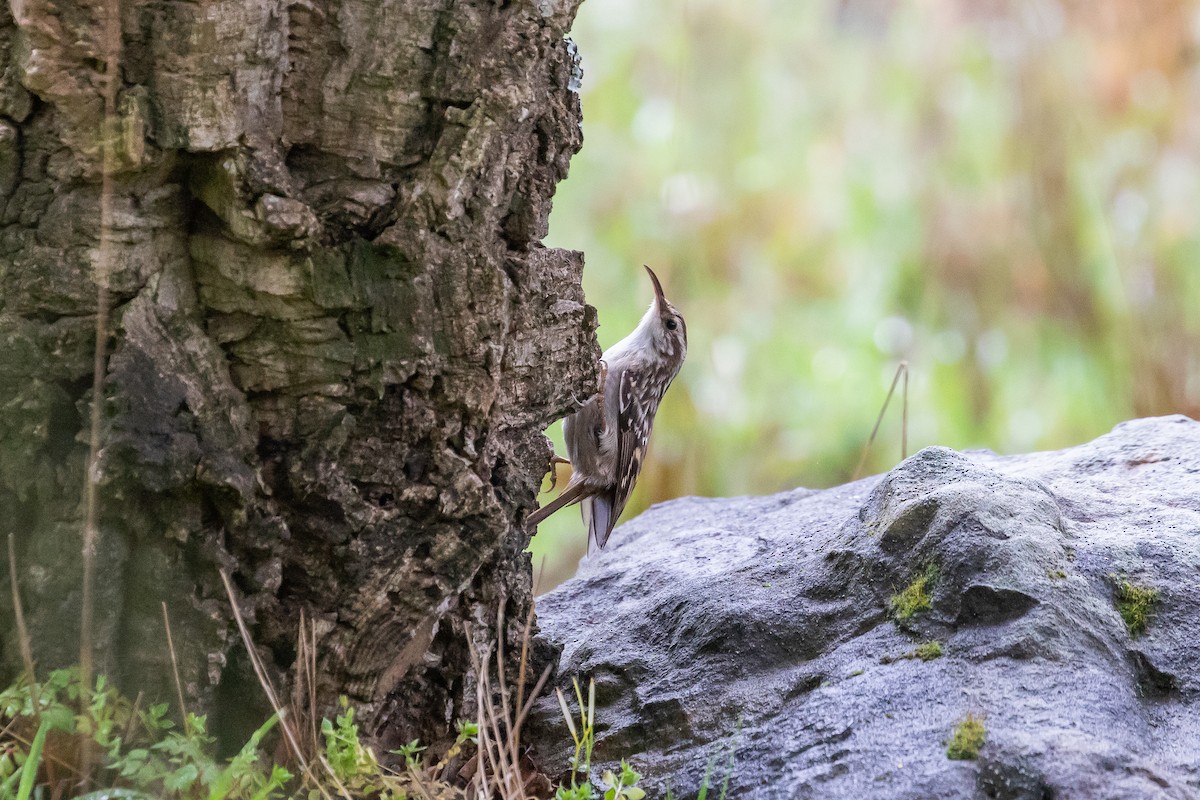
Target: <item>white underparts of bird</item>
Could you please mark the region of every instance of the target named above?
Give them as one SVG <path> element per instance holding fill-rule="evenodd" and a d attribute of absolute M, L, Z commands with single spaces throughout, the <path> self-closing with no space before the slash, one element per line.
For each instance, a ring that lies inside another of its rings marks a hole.
<path fill-rule="evenodd" d="M 600 366 L 600 383 L 597 393 L 564 420 L 564 439 L 574 473 L 559 497 L 532 513 L 526 521 L 530 529 L 562 507 L 579 502 L 590 540 L 602 549 L 627 503 L 641 471 L 659 404 L 683 364 L 687 350 L 687 331 L 683 316 L 666 298 L 656 274 L 646 266 L 656 296 L 643 318 L 630 334 L 604 352 Z"/>

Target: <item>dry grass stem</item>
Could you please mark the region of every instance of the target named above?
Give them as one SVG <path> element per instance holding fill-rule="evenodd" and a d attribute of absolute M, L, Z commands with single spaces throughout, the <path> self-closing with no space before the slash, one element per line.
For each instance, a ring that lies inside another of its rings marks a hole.
<path fill-rule="evenodd" d="M 904 379 L 903 395 L 904 395 L 902 427 L 902 459 L 906 457 L 907 445 L 907 398 L 908 376 L 908 361 L 901 361 L 898 365 L 894 377 L 868 440 L 864 447 L 857 465 L 850 480 L 857 480 L 860 476 L 893 394 L 902 375 Z"/>
<path fill-rule="evenodd" d="M 907 457 L 908 423 L 908 414 L 909 406 L 908 401 L 909 371 L 907 361 L 903 361 L 900 366 L 903 370 L 902 407 L 901 452 L 901 462 Z"/>
<path fill-rule="evenodd" d="M 181 682 L 176 652 L 174 647 L 171 627 L 166 601 L 161 601 L 165 632 L 171 663 L 173 676 L 181 717 L 186 725 L 188 714 Z"/>
<path fill-rule="evenodd" d="M 30 687 L 31 699 L 36 719 L 40 722 L 40 700 L 32 652 L 31 639 L 23 612 L 23 607 L 20 597 L 16 565 L 14 537 L 10 532 L 7 538 L 7 543 L 11 592 L 18 637 L 19 647 L 28 682 Z"/>
<path fill-rule="evenodd" d="M 107 356 L 106 348 L 109 317 L 109 282 L 113 259 L 113 175 L 115 171 L 115 144 L 117 95 L 121 80 L 120 64 L 122 55 L 121 14 L 120 0 L 105 0 L 102 45 L 105 63 L 103 85 L 104 115 L 100 139 L 102 153 L 99 244 L 95 265 L 96 311 L 92 391 L 89 434 L 89 448 L 84 477 L 84 499 L 85 515 L 81 555 L 82 559 L 80 627 L 79 647 L 80 651 L 81 701 L 85 707 L 89 704 L 94 673 L 93 633 L 94 615 L 94 581 L 96 546 L 98 535 L 98 459 L 100 448 L 100 424 Z M 91 746 L 89 738 L 82 743 L 81 759 L 85 781 L 90 776 Z"/>
<path fill-rule="evenodd" d="M 524 691 L 525 678 L 528 674 L 528 652 L 534 612 L 531 607 L 523 632 L 520 662 L 518 666 L 519 683 L 514 704 L 505 679 L 505 659 L 503 645 L 497 641 L 494 665 L 500 696 L 498 701 L 493 691 L 491 647 L 481 653 L 476 649 L 472 636 L 467 637 L 473 668 L 476 674 L 476 697 L 479 720 L 478 748 L 475 787 L 477 798 L 497 797 L 503 800 L 524 800 L 528 797 L 527 782 L 521 768 L 520 735 L 525 720 L 549 679 L 551 667 L 545 669 L 527 698 Z M 503 638 L 503 611 L 498 613 L 497 638 Z"/>
<path fill-rule="evenodd" d="M 297 729 L 304 731 L 306 735 L 305 745 L 311 758 L 316 758 L 320 752 L 319 737 L 319 718 L 317 714 L 316 677 L 316 634 L 315 623 L 308 620 L 302 608 L 297 633 L 297 654 L 291 704 L 292 718 Z"/>
<path fill-rule="evenodd" d="M 502 595 L 497 605 L 496 648 L 497 680 L 499 685 L 499 693 L 503 718 L 511 734 L 511 724 L 513 719 L 509 703 L 509 696 L 504 668 L 506 661 L 504 649 L 505 633 L 505 617 L 504 610 L 508 599 Z M 512 762 L 516 763 L 515 757 Z"/>

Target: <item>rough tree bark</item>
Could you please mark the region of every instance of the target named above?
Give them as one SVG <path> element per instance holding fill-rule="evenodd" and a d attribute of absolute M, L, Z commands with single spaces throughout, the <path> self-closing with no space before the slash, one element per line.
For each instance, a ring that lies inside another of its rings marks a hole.
<path fill-rule="evenodd" d="M 595 314 L 582 300 L 580 254 L 542 248 L 553 190 L 581 142 L 575 59 L 566 35 L 577 0 L 200 0 L 127 0 L 122 7 L 123 55 L 117 120 L 105 128 L 101 96 L 103 0 L 11 0 L 0 25 L 0 500 L 5 528 L 13 533 L 36 657 L 43 668 L 77 660 L 83 480 L 91 385 L 102 134 L 117 137 L 112 320 L 98 475 L 101 495 L 96 626 L 98 669 L 166 699 L 170 671 L 158 601 L 168 601 L 187 693 L 229 725 L 264 714 L 217 573 L 231 571 L 259 648 L 281 678 L 291 666 L 301 611 L 316 623 L 323 698 L 346 693 L 361 706 L 370 731 L 428 738 L 450 728 L 470 679 L 464 622 L 483 630 L 504 604 L 515 636 L 531 597 L 526 535 L 515 521 L 530 509 L 550 451 L 540 431 L 596 381 Z M 2 666 L 10 678 L 20 667 L 8 613 Z"/>

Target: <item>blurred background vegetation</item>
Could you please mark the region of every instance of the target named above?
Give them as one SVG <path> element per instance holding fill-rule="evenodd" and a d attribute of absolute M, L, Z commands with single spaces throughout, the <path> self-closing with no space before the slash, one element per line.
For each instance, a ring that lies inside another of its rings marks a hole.
<path fill-rule="evenodd" d="M 932 444 L 1010 452 L 1066 447 L 1100 435 L 1125 418 L 1180 412 L 1200 418 L 1200 3 L 1173 0 L 585 0 L 572 35 L 581 54 L 585 142 L 555 200 L 549 243 L 586 252 L 586 297 L 599 309 L 601 346 L 611 346 L 634 326 L 653 296 L 640 264 L 651 264 L 689 323 L 689 358 L 659 413 L 650 455 L 625 519 L 652 503 L 686 494 L 727 495 L 835 485 L 850 478 L 900 359 L 911 363 L 909 452 Z M 574 509 L 547 520 L 533 544 L 536 565 L 546 556 L 543 591 L 573 573 L 586 539 Z M 867 473 L 888 470 L 900 457 L 899 407 L 893 405 L 872 450 Z M 559 425 L 549 432 L 563 453 Z"/>

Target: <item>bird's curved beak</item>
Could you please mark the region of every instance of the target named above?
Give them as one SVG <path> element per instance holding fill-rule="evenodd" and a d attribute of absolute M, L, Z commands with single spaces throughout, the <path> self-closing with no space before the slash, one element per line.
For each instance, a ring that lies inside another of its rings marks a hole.
<path fill-rule="evenodd" d="M 649 266 L 643 265 L 649 276 L 653 284 L 656 299 L 656 303 L 660 312 L 664 314 L 667 310 L 667 301 L 660 282 L 657 276 Z"/>

